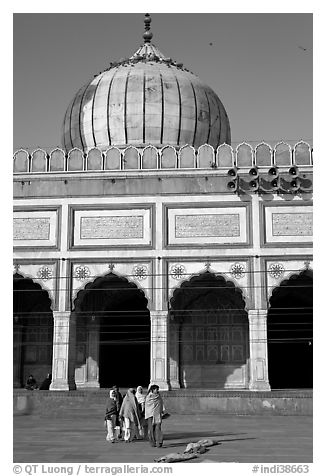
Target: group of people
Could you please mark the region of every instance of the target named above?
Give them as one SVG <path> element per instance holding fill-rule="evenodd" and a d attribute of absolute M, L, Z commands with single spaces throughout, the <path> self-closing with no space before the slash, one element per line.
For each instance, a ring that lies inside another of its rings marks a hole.
<path fill-rule="evenodd" d="M 45 379 L 43 381 L 39 387 L 36 380 L 31 373 L 31 376 L 30 374 L 27 380 L 25 385 L 25 389 L 29 390 L 33 390 L 37 389 L 42 390 L 49 390 L 50 385 L 52 381 L 52 375 L 49 373 Z"/>
<path fill-rule="evenodd" d="M 136 390 L 130 387 L 123 398 L 117 386 L 113 386 L 109 393 L 106 409 L 105 420 L 107 431 L 106 439 L 112 443 L 118 442 L 122 438 L 126 443 L 130 443 L 135 439 L 148 439 L 151 446 L 156 447 L 162 447 L 163 443 L 163 435 L 161 425 L 165 410 L 162 398 L 160 394 L 158 385 L 151 385 L 148 390 L 147 394 L 145 394 L 142 387 L 138 386 Z"/>

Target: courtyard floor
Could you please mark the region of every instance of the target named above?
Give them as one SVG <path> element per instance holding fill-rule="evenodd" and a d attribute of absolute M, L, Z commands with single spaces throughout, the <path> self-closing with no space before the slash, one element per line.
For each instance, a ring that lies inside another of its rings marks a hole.
<path fill-rule="evenodd" d="M 172 452 L 183 452 L 189 442 L 194 442 L 204 438 L 213 438 L 219 441 L 218 445 L 212 447 L 197 459 L 191 460 L 188 463 L 215 462 L 268 463 L 311 463 L 313 459 L 312 426 L 312 417 L 306 416 L 244 416 L 204 414 L 198 415 L 173 415 L 163 422 L 164 444 L 162 448 L 152 448 L 147 441 L 138 441 L 127 444 L 121 442 L 114 444 L 106 442 L 102 416 L 82 414 L 68 418 L 47 418 L 31 415 L 15 416 L 13 426 L 13 463 L 76 463 L 80 462 L 99 463 L 153 463 L 156 458 Z"/>

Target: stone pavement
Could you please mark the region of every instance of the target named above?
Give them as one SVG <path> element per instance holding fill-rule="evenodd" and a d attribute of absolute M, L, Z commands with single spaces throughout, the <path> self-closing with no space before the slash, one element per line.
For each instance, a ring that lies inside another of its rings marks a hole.
<path fill-rule="evenodd" d="M 218 439 L 219 445 L 209 448 L 207 453 L 187 463 L 214 462 L 267 463 L 309 463 L 313 462 L 312 437 L 312 417 L 306 416 L 244 416 L 203 414 L 205 415 L 173 415 L 163 422 L 164 442 L 163 448 L 151 448 L 147 441 L 138 441 L 127 444 L 121 442 L 114 444 L 106 442 L 102 415 L 96 414 L 83 414 L 66 418 L 46 418 L 33 415 L 15 416 L 13 427 L 14 443 L 13 462 L 18 463 L 128 463 L 153 463 L 156 458 L 172 452 L 183 452 L 187 444 L 205 438 Z"/>

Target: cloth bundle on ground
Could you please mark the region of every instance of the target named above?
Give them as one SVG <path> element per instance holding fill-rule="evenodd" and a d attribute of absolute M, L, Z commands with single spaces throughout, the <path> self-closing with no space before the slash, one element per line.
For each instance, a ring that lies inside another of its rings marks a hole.
<path fill-rule="evenodd" d="M 202 453 L 206 451 L 206 447 L 209 447 L 214 445 L 215 444 L 213 440 L 207 439 L 202 439 L 204 440 L 200 440 L 196 443 L 190 443 L 188 444 L 184 453 L 195 453 L 197 452 Z M 200 451 L 203 450 L 205 451 Z"/>
<path fill-rule="evenodd" d="M 218 442 L 210 439 L 203 439 L 195 443 L 189 443 L 183 453 L 171 453 L 159 458 L 154 460 L 156 462 L 165 462 L 167 463 L 185 461 L 193 458 L 197 458 L 201 454 L 205 453 L 208 447 L 219 444 Z"/>
<path fill-rule="evenodd" d="M 156 462 L 160 462 L 169 463 L 183 461 L 189 460 L 195 458 L 199 456 L 195 453 L 191 454 L 187 454 L 183 453 L 184 454 L 178 453 L 171 453 L 154 460 Z"/>

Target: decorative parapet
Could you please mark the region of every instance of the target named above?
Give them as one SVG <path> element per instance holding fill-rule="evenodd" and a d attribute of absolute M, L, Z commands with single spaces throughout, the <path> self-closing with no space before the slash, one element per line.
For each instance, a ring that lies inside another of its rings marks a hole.
<path fill-rule="evenodd" d="M 20 149 L 14 152 L 14 174 L 39 173 L 82 172 L 142 170 L 179 169 L 224 169 L 234 167 L 241 169 L 251 167 L 289 167 L 293 165 L 301 167 L 312 166 L 313 154 L 312 146 L 304 141 L 300 141 L 293 145 L 280 141 L 272 147 L 264 142 L 259 143 L 255 147 L 245 142 L 233 147 L 227 144 L 222 144 L 216 149 L 207 144 L 201 145 L 197 150 L 189 145 L 177 149 L 168 145 L 161 148 L 157 148 L 149 144 L 143 148 L 130 146 L 124 148 L 110 147 L 104 150 L 94 147 L 85 152 L 81 149 L 75 148 L 67 152 L 59 147 L 49 151 L 39 148 L 33 151 L 25 149 Z"/>

